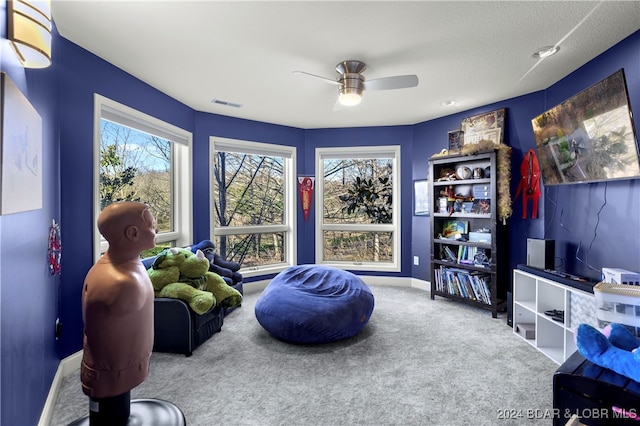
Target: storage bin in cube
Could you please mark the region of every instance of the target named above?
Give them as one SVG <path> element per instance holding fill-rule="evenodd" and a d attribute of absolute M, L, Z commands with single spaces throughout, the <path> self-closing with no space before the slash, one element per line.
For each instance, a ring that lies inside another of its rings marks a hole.
<path fill-rule="evenodd" d="M 625 325 L 635 336 L 640 337 L 640 286 L 600 282 L 593 287 L 596 304 L 596 314 L 598 321 L 598 326 L 602 328 L 611 323 L 619 323 Z"/>
<path fill-rule="evenodd" d="M 522 322 L 518 324 L 516 324 L 516 333 L 517 333 L 526 339 L 535 339 L 536 337 L 536 325 L 531 323 L 526 322 Z"/>

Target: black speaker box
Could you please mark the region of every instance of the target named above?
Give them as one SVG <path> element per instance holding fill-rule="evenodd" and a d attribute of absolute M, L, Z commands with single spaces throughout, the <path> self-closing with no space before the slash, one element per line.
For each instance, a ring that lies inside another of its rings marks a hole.
<path fill-rule="evenodd" d="M 545 270 L 551 270 L 555 269 L 554 261 L 555 257 L 555 240 L 538 239 L 528 238 L 527 241 L 527 266 Z"/>

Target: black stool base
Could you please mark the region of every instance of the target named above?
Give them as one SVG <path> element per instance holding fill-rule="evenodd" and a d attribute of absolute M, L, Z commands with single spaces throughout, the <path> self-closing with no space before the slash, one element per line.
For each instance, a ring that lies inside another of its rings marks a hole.
<path fill-rule="evenodd" d="M 186 421 L 182 412 L 177 406 L 167 401 L 156 399 L 136 399 L 131 401 L 130 408 L 130 415 L 126 422 L 122 426 L 186 426 Z M 90 420 L 88 415 L 69 424 L 68 426 L 90 426 Z"/>

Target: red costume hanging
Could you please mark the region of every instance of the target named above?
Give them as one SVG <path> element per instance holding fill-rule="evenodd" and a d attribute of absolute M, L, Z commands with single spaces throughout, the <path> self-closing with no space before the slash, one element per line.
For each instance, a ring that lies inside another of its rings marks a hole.
<path fill-rule="evenodd" d="M 540 170 L 538 160 L 533 149 L 530 149 L 525 155 L 521 164 L 521 178 L 514 200 L 518 198 L 519 195 L 522 191 L 523 199 L 522 219 L 527 219 L 527 206 L 529 199 L 532 199 L 532 211 L 531 216 L 533 219 L 537 218 L 538 200 L 541 195 L 540 184 Z"/>

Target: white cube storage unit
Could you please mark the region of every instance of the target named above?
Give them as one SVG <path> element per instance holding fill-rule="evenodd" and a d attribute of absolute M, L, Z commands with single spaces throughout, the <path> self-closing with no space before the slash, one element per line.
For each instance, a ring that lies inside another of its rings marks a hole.
<path fill-rule="evenodd" d="M 515 333 L 535 347 L 541 352 L 558 364 L 561 364 L 576 351 L 574 332 L 579 323 L 588 323 L 597 327 L 597 321 L 595 315 L 595 299 L 593 294 L 516 268 L 513 272 L 513 328 Z M 563 311 L 564 315 L 563 321 L 555 320 L 544 311 Z M 526 333 L 522 333 L 520 324 L 525 324 L 525 329 L 533 325 L 534 331 L 532 338 L 525 338 Z"/>

